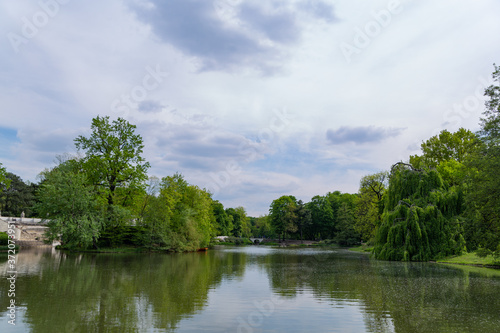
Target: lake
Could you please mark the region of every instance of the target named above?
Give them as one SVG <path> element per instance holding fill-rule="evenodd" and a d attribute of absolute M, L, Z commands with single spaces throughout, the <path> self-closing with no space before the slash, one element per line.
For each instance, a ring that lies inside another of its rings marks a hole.
<path fill-rule="evenodd" d="M 338 249 L 292 248 L 270 248 L 262 246 L 222 247 L 206 252 L 178 254 L 74 254 L 41 248 L 23 249 L 16 259 L 17 277 L 15 281 L 16 326 L 8 324 L 9 288 L 7 258 L 5 254 L 0 255 L 0 302 L 1 309 L 0 332 L 320 332 L 500 332 L 500 272 L 496 270 L 461 266 L 452 266 L 430 263 L 409 263 L 377 261 L 364 254 Z"/>

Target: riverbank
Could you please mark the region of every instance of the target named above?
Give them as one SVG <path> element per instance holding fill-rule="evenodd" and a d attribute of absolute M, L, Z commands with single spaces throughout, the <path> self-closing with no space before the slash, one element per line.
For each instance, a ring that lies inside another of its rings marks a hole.
<path fill-rule="evenodd" d="M 448 264 L 463 265 L 475 266 L 480 267 L 486 267 L 491 268 L 500 269 L 500 261 L 495 261 L 492 256 L 483 257 L 483 258 L 479 257 L 474 253 L 468 253 L 458 256 L 452 256 L 441 259 L 436 261 L 438 263 Z"/>
<path fill-rule="evenodd" d="M 432 262 L 443 264 L 463 265 L 489 268 L 500 269 L 500 261 L 495 261 L 492 256 L 483 257 L 483 258 L 477 256 L 473 251 L 472 253 L 468 253 L 458 256 L 452 256 L 448 257 L 438 260 Z M 361 246 L 349 248 L 350 251 L 362 253 L 371 254 L 373 247 L 363 245 Z"/>
<path fill-rule="evenodd" d="M 373 247 L 372 246 L 360 245 L 362 246 L 352 247 L 348 249 L 351 251 L 358 252 L 362 253 L 371 254 Z"/>

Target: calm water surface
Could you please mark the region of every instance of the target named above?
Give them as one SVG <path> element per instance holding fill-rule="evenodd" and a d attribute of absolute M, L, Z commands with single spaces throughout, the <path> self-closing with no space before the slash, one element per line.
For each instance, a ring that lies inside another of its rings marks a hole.
<path fill-rule="evenodd" d="M 360 332 L 500 332 L 500 271 L 425 263 L 399 263 L 370 260 L 367 255 L 340 250 L 296 249 L 275 249 L 257 246 L 233 248 L 226 247 L 202 253 L 174 254 L 68 254 L 53 250 L 32 249 L 23 251 L 17 256 L 16 303 L 16 326 L 9 325 L 7 315 L 9 283 L 7 279 L 7 257 L 0 254 L 0 332 Z"/>

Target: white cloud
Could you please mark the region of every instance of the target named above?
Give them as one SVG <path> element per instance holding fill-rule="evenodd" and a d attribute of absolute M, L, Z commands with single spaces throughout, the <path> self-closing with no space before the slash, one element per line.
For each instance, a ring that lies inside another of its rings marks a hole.
<path fill-rule="evenodd" d="M 499 2 L 492 0 L 475 3 L 467 1 L 414 2 L 401 0 L 401 11 L 391 16 L 390 22 L 347 62 L 340 47 L 344 43 L 353 43 L 358 28 L 362 30 L 376 22 L 375 14 L 388 9 L 390 1 L 288 1 L 231 1 L 235 6 L 218 13 L 212 1 L 176 1 L 165 4 L 155 1 L 110 0 L 105 1 L 68 2 L 16 52 L 6 37 L 0 47 L 2 77 L 0 81 L 1 126 L 17 133 L 16 140 L 2 138 L 1 163 L 24 179 L 33 180 L 42 169 L 51 166 L 55 155 L 74 150 L 72 140 L 89 129 L 92 117 L 99 115 L 121 116 L 136 125 L 146 144 L 145 155 L 152 165 L 151 173 L 161 177 L 180 171 L 191 182 L 203 186 L 236 162 L 241 172 L 216 196 L 229 206 L 243 206 L 254 215 L 266 213 L 270 202 L 281 195 L 292 194 L 302 199 L 336 190 L 356 192 L 361 175 L 384 169 L 416 152 L 414 148 L 441 129 L 455 130 L 461 126 L 476 129 L 482 109 L 482 100 L 476 96 L 488 79 L 500 52 L 497 41 Z M 31 20 L 41 9 L 37 2 L 15 1 L 0 4 L 0 29 L 22 35 L 23 17 Z M 142 95 L 148 68 L 169 72 Z M 113 103 L 131 95 L 135 98 L 127 108 L 112 109 Z M 286 110 L 291 117 L 284 123 L 277 117 L 276 110 Z M 155 3 L 156 12 L 143 8 Z M 468 105 L 467 110 L 454 105 Z"/>

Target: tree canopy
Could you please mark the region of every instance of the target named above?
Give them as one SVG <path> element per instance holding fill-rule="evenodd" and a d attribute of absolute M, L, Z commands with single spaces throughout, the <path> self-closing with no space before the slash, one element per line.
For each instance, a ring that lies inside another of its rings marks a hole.
<path fill-rule="evenodd" d="M 7 173 L 5 168 L 3 166 L 2 168 L 2 163 L 0 163 L 0 193 L 9 187 L 10 181 L 7 177 Z"/>
<path fill-rule="evenodd" d="M 469 219 L 468 227 L 471 245 L 480 248 L 480 254 L 492 254 L 500 258 L 500 178 L 497 173 L 500 168 L 500 66 L 494 65 L 494 71 L 492 75 L 494 83 L 485 90 L 485 95 L 488 99 L 485 104 L 486 108 L 481 119 L 481 129 L 479 133 L 479 138 L 482 144 L 467 164 L 467 167 L 477 170 L 472 176 L 467 198 L 469 206 Z"/>
<path fill-rule="evenodd" d="M 98 239 L 103 229 L 101 206 L 92 186 L 89 186 L 86 176 L 83 172 L 76 172 L 74 161 L 70 160 L 60 164 L 51 170 L 47 170 L 43 173 L 43 180 L 38 192 L 39 204 L 35 207 L 40 215 L 50 220 L 49 225 L 49 239 L 61 239 L 62 244 L 69 248 L 87 248 L 91 246 L 96 247 Z"/>
<path fill-rule="evenodd" d="M 35 193 L 37 188 L 37 184 L 26 183 L 18 176 L 7 171 L 4 182 L 0 182 L 0 209 L 4 216 L 21 216 L 23 212 L 26 217 L 30 217 L 33 216 L 33 207 L 35 204 Z M 10 186 L 6 186 L 7 182 Z"/>
<path fill-rule="evenodd" d="M 147 171 L 150 165 L 142 156 L 144 146 L 142 137 L 135 133 L 136 126 L 131 124 L 123 118 L 119 118 L 110 123 L 109 116 L 103 117 L 98 116 L 92 120 L 91 128 L 92 132 L 89 138 L 81 135 L 74 140 L 77 149 L 85 151 L 85 156 L 82 161 L 83 167 L 87 175 L 89 181 L 94 185 L 99 187 L 106 195 L 109 205 L 114 205 L 116 190 L 121 187 L 136 187 L 141 185 L 141 183 L 147 179 Z"/>
<path fill-rule="evenodd" d="M 410 164 L 398 163 L 392 167 L 381 226 L 377 230 L 375 242 L 374 254 L 376 258 L 385 260 L 424 261 L 450 255 L 460 254 L 466 249 L 459 217 L 463 210 L 463 194 L 460 190 L 455 188 L 447 189 L 444 185 L 442 178 L 436 170 L 427 171 L 414 169 Z"/>
<path fill-rule="evenodd" d="M 269 214 L 270 212 L 271 223 L 279 237 L 284 239 L 286 232 L 293 232 L 297 231 L 297 227 L 295 222 L 296 218 L 296 211 L 297 201 L 295 197 L 290 195 L 285 195 L 275 200 L 271 203 Z"/>
<path fill-rule="evenodd" d="M 435 168 L 442 162 L 453 160 L 463 164 L 467 157 L 471 155 L 476 150 L 477 140 L 477 136 L 469 130 L 461 128 L 457 131 L 452 133 L 447 130 L 442 130 L 440 134 L 432 137 L 421 144 L 421 148 L 423 153 L 421 156 L 415 155 L 410 156 L 410 162 L 416 169 L 431 168 Z"/>

